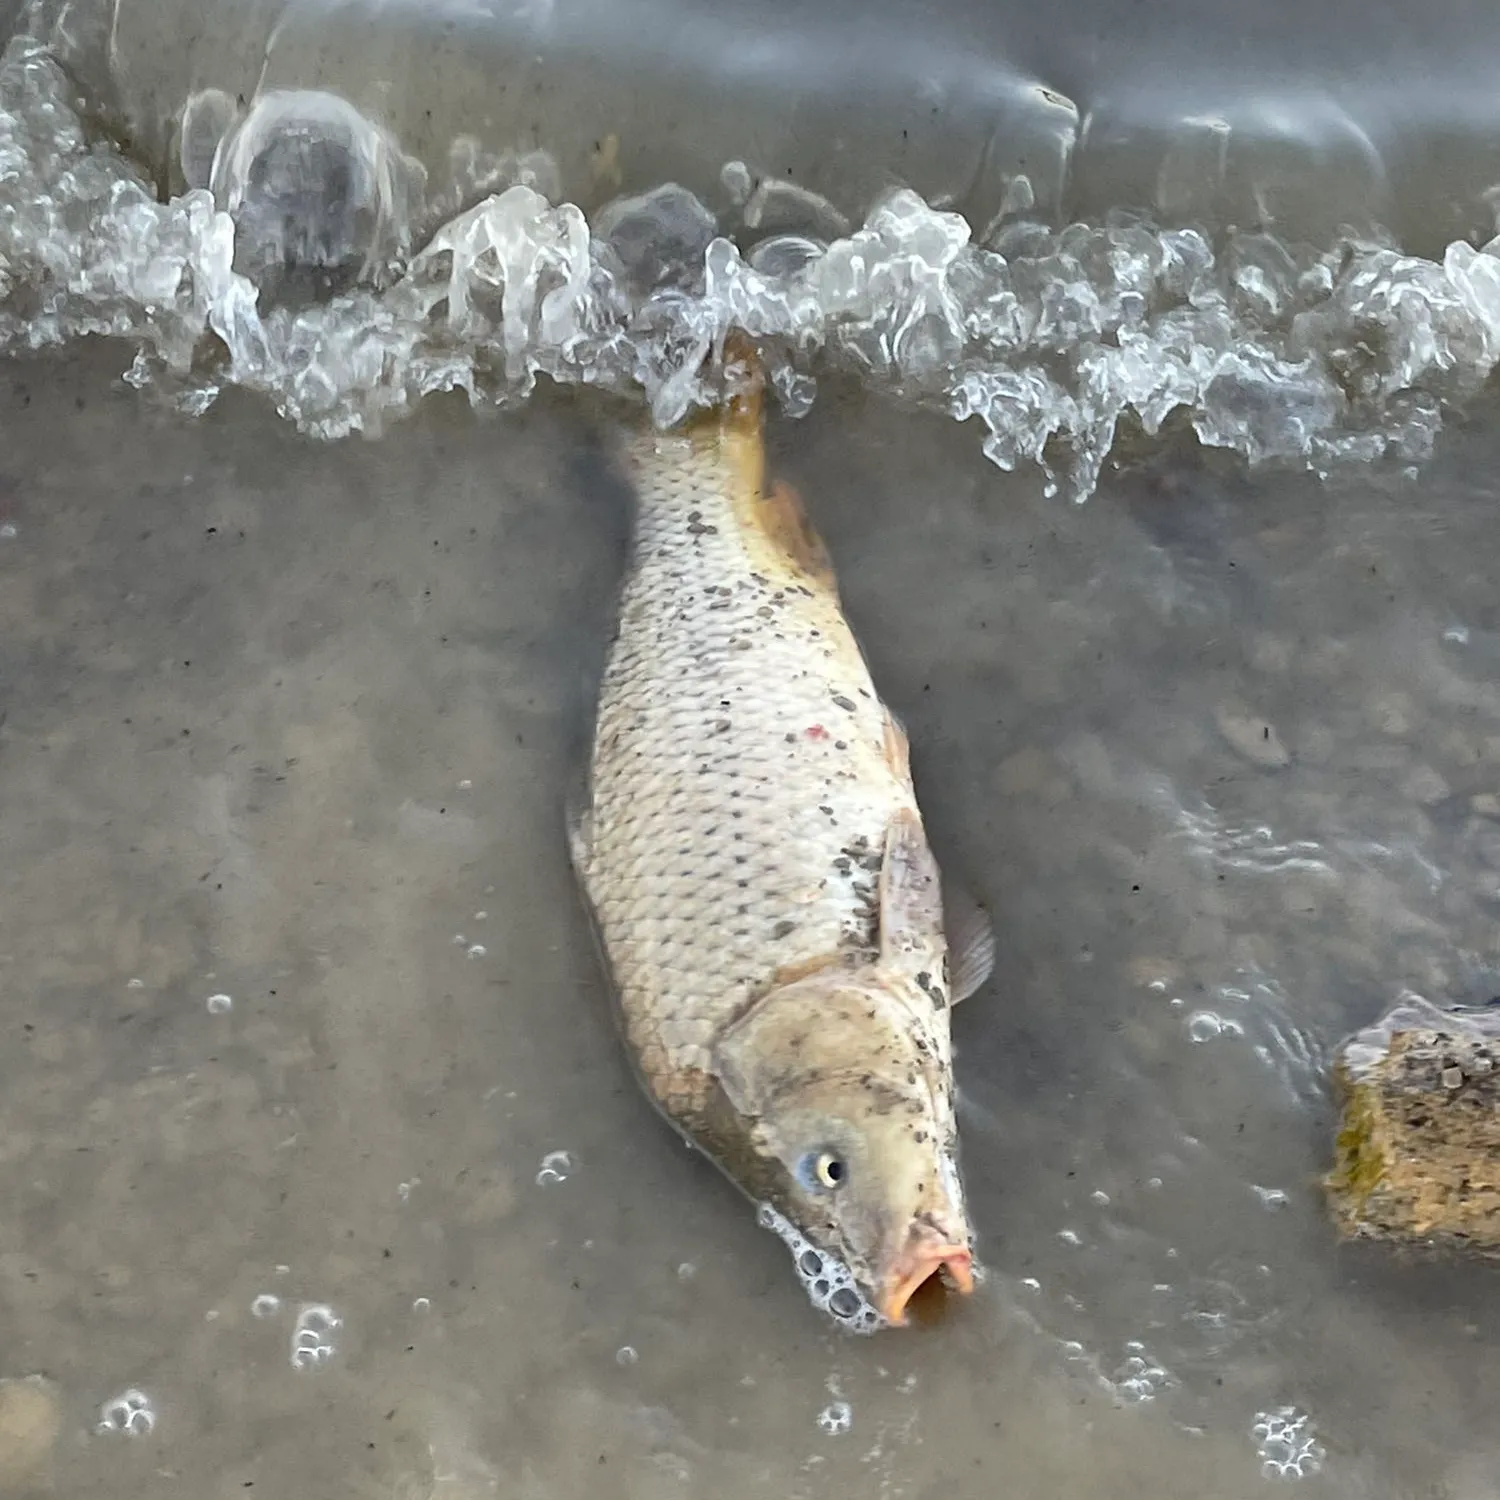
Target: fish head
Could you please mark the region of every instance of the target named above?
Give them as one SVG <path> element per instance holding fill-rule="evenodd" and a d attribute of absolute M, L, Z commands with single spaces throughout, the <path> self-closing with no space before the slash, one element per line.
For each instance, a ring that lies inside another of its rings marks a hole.
<path fill-rule="evenodd" d="M 950 1067 L 931 1030 L 932 1002 L 923 994 L 907 997 L 895 982 L 884 982 L 872 973 L 814 977 L 773 991 L 754 1004 L 722 1037 L 715 1051 L 719 1081 L 740 1122 L 740 1151 L 730 1169 L 753 1194 L 766 1199 L 812 1244 L 843 1264 L 888 1323 L 902 1325 L 912 1293 L 936 1275 L 964 1294 L 973 1289 L 972 1235 L 956 1160 L 956 1135 Z"/>

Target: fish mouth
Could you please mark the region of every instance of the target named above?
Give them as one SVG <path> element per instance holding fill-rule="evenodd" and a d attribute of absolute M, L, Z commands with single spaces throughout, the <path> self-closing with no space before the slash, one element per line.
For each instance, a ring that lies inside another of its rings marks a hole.
<path fill-rule="evenodd" d="M 889 1279 L 879 1303 L 881 1314 L 891 1326 L 905 1326 L 908 1321 L 907 1306 L 916 1291 L 934 1277 L 940 1277 L 945 1285 L 964 1295 L 972 1293 L 974 1286 L 972 1254 L 966 1246 L 958 1244 L 928 1244 L 906 1252 Z"/>

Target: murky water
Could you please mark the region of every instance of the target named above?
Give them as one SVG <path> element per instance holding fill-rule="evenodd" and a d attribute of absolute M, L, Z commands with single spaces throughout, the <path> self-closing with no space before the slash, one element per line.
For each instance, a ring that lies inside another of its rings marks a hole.
<path fill-rule="evenodd" d="M 46 1375 L 63 1420 L 49 1463 L 59 1493 L 349 1495 L 991 1494 L 1079 1494 L 1256 1495 L 1268 1463 L 1300 1465 L 1310 1494 L 1485 1496 L 1496 1457 L 1493 1274 L 1334 1247 L 1315 1185 L 1330 1144 L 1322 1071 L 1330 1046 L 1409 987 L 1439 998 L 1499 991 L 1500 639 L 1487 560 L 1500 537 L 1493 421 L 1447 440 L 1422 485 L 1382 471 L 1249 488 L 1233 463 L 1159 451 L 1078 509 L 953 448 L 949 426 L 851 394 L 775 431 L 781 463 L 811 497 L 881 683 L 910 726 L 919 780 L 939 847 L 998 907 L 1003 953 L 998 982 L 957 1014 L 966 1160 L 989 1282 L 938 1327 L 857 1341 L 814 1319 L 777 1244 L 715 1172 L 684 1152 L 638 1095 L 614 1035 L 559 835 L 561 797 L 620 556 L 620 496 L 582 453 L 594 409 L 549 402 L 488 422 L 431 402 L 391 442 L 331 446 L 304 440 L 246 396 L 194 420 L 155 407 L 118 382 L 119 350 L 93 347 L 13 364 L 7 377 L 0 627 L 5 1034 L 0 1060 L 0 1266 L 5 1376 Z"/>
<path fill-rule="evenodd" d="M 1494 1270 L 1335 1245 L 1317 1184 L 1331 1151 L 1330 1050 L 1405 992 L 1476 1002 L 1500 993 L 1500 627 L 1490 561 L 1500 544 L 1500 252 L 1451 193 L 1420 255 L 1373 224 L 1318 241 L 1292 234 L 1287 209 L 1334 180 L 1411 218 L 1385 140 L 1368 181 L 1302 131 L 1292 157 L 1235 156 L 1207 116 L 1152 156 L 1155 200 L 1064 220 L 1156 126 L 1079 138 L 1070 100 L 1031 99 L 1061 147 L 1019 172 L 995 156 L 997 202 L 869 196 L 877 156 L 778 186 L 764 161 L 717 162 L 708 186 L 664 187 L 671 147 L 571 159 L 564 141 L 497 139 L 435 173 L 414 73 L 391 95 L 359 46 L 319 54 L 287 14 L 240 99 L 227 68 L 269 9 L 167 46 L 122 5 L 104 55 L 152 107 L 132 157 L 93 127 L 62 68 L 18 41 L 0 71 L 0 851 L 0 1495 L 463 1497 L 1257 1495 L 1285 1480 L 1309 1496 L 1492 1500 L 1500 1454 Z M 917 783 L 940 856 L 995 907 L 1002 956 L 996 980 L 955 1015 L 965 1163 L 987 1281 L 932 1326 L 854 1340 L 809 1310 L 779 1243 L 645 1105 L 618 1044 L 564 849 L 561 809 L 602 654 L 628 509 L 594 442 L 629 397 L 667 421 L 708 396 L 697 362 L 731 322 L 762 336 L 784 412 L 771 427 L 777 464 L 808 496 L 882 690 L 909 726 Z M 1253 200 L 1276 210 L 1252 230 L 1192 213 Z M 83 51 L 96 44 L 83 6 L 60 13 Z M 485 24 L 551 25 L 545 4 Z M 395 30 L 357 35 L 388 64 Z"/>

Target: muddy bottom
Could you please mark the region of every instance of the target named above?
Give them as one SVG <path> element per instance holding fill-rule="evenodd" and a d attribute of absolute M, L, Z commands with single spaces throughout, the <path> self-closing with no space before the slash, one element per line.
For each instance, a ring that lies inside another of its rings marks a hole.
<path fill-rule="evenodd" d="M 593 405 L 544 399 L 505 419 L 434 401 L 379 443 L 312 444 L 247 397 L 186 420 L 117 382 L 118 348 L 6 365 L 0 405 L 0 1254 L 0 1493 L 380 1497 L 945 1496 L 1255 1496 L 1281 1474 L 1312 1495 L 1486 1499 L 1499 1458 L 1496 1272 L 1335 1245 L 1316 1183 L 1330 1151 L 1329 1051 L 1408 988 L 1438 1000 L 1500 995 L 1500 516 L 1495 413 L 1449 435 L 1421 479 L 1366 468 L 1321 483 L 1160 444 L 1075 508 L 985 464 L 972 433 L 851 396 L 774 431 L 775 447 L 827 537 L 878 682 L 905 722 L 937 850 L 995 905 L 1002 957 L 995 981 L 956 1014 L 966 1171 L 988 1277 L 973 1299 L 937 1301 L 913 1329 L 855 1340 L 807 1308 L 782 1247 L 711 1168 L 685 1151 L 640 1098 L 616 1038 L 564 852 L 561 808 L 622 559 L 622 497 L 587 451 Z"/>

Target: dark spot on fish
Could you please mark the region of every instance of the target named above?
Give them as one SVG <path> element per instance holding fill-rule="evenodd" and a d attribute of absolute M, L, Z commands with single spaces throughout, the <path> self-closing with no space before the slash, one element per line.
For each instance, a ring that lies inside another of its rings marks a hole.
<path fill-rule="evenodd" d="M 831 806 L 824 804 L 819 806 L 818 810 L 825 815 L 831 817 L 833 816 L 833 810 Z"/>
<path fill-rule="evenodd" d="M 783 920 L 776 923 L 772 932 L 772 938 L 778 940 L 785 937 L 795 930 L 797 924 L 790 920 Z"/>
<path fill-rule="evenodd" d="M 788 732 L 784 737 L 786 742 L 790 744 L 796 743 L 796 734 Z"/>
<path fill-rule="evenodd" d="M 840 708 L 850 712 L 855 712 L 855 705 L 853 701 L 842 695 L 834 694 L 832 698 L 833 703 Z"/>
<path fill-rule="evenodd" d="M 835 740 L 835 748 L 841 751 L 848 748 L 847 742 L 840 740 Z"/>
<path fill-rule="evenodd" d="M 835 868 L 843 874 L 848 874 L 852 868 L 850 860 L 845 856 L 838 856 L 833 862 Z"/>
<path fill-rule="evenodd" d="M 728 731 L 731 727 L 731 721 L 728 719 L 720 719 L 714 722 L 714 729 L 716 733 L 723 733 Z"/>

